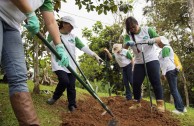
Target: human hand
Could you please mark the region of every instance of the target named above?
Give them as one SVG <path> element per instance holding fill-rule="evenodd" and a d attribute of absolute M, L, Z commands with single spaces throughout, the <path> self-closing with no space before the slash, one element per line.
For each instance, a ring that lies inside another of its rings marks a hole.
<path fill-rule="evenodd" d="M 135 44 L 135 42 L 133 41 L 130 41 L 126 42 L 126 45 L 129 46 L 134 46 Z"/>
<path fill-rule="evenodd" d="M 94 55 L 93 55 L 99 64 L 102 64 L 100 63 L 104 62 L 95 52 Z"/>
<path fill-rule="evenodd" d="M 63 66 L 68 67 L 69 65 L 69 61 L 68 56 L 65 51 L 65 49 L 63 44 L 58 44 L 57 46 L 56 44 L 56 49 L 57 53 L 61 56 L 61 60 L 56 59 L 58 60 L 56 60 L 60 66 Z"/>
<path fill-rule="evenodd" d="M 148 40 L 147 41 L 148 45 L 150 45 L 150 46 L 156 43 L 155 39 L 153 38 Z"/>
<path fill-rule="evenodd" d="M 31 13 L 27 13 L 25 14 L 27 18 L 27 21 L 25 25 L 24 25 L 28 30 L 28 31 L 32 33 L 32 35 L 34 35 L 38 33 L 40 29 L 40 26 L 39 21 L 35 13 L 36 12 L 29 12 Z"/>
<path fill-rule="evenodd" d="M 104 48 L 105 53 L 106 52 L 108 52 L 110 51 L 106 48 Z"/>

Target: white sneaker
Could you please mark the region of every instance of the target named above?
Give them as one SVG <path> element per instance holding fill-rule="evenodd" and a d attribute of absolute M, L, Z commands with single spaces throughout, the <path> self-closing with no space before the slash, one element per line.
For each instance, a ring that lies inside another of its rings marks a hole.
<path fill-rule="evenodd" d="M 186 113 L 187 111 L 186 107 L 185 106 L 183 112 Z"/>
<path fill-rule="evenodd" d="M 179 115 L 184 115 L 183 112 L 179 111 L 175 109 L 175 110 L 172 111 L 172 113 Z"/>

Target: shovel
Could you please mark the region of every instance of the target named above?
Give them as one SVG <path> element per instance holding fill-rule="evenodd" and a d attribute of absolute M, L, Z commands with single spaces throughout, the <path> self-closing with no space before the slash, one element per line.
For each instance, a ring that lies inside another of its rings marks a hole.
<path fill-rule="evenodd" d="M 114 116 L 110 109 L 104 104 L 93 90 L 89 87 L 88 86 L 76 73 L 69 65 L 67 68 L 77 79 L 84 87 L 100 104 L 108 113 L 109 114 L 113 117 L 114 117 Z M 60 55 L 55 51 L 49 43 L 42 35 L 39 31 L 36 35 L 41 41 L 42 39 L 42 41 L 50 50 L 59 60 L 61 59 Z M 119 121 L 117 121 L 114 119 L 113 119 L 109 121 L 108 126 L 116 126 L 118 122 Z"/>
<path fill-rule="evenodd" d="M 152 94 L 151 90 L 151 86 L 150 81 L 148 77 L 147 67 L 145 61 L 144 53 L 143 46 L 141 46 L 142 50 L 141 49 L 143 61 L 144 64 L 145 74 L 148 86 L 149 92 L 150 102 L 150 104 L 151 114 L 153 109 L 154 108 L 152 100 L 152 95 L 150 94 Z M 141 44 L 139 45 L 145 44 L 149 44 L 147 43 L 136 43 L 136 45 Z"/>
<path fill-rule="evenodd" d="M 91 90 L 95 91 L 94 90 L 88 79 L 86 77 L 83 72 L 80 68 L 71 54 L 65 44 L 62 38 L 61 39 L 61 40 L 66 50 L 73 61 L 77 67 L 81 74 L 85 80 L 86 84 L 88 84 L 88 85 L 91 89 Z"/>

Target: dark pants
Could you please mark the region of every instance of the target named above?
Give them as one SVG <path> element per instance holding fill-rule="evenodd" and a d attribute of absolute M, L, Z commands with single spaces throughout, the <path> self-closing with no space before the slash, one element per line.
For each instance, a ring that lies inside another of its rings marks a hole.
<path fill-rule="evenodd" d="M 132 99 L 132 95 L 129 84 L 130 82 L 132 88 L 133 86 L 133 79 L 132 68 L 132 64 L 131 63 L 127 65 L 128 66 L 123 67 L 123 81 L 126 91 L 126 98 L 127 100 L 131 100 Z"/>
<path fill-rule="evenodd" d="M 163 92 L 160 80 L 160 65 L 158 60 L 154 60 L 156 61 L 153 61 L 146 63 L 147 73 L 148 71 L 148 77 L 153 88 L 155 94 L 156 100 L 162 100 L 163 98 Z M 141 87 L 145 77 L 146 76 L 144 64 L 135 64 L 134 68 L 133 79 L 133 87 L 134 99 L 139 101 L 141 97 Z"/>
<path fill-rule="evenodd" d="M 67 94 L 68 102 L 69 102 L 68 109 L 71 105 L 72 106 L 76 107 L 76 97 L 75 82 L 76 79 L 75 78 L 71 73 L 66 73 L 65 71 L 60 70 L 56 71 L 55 72 L 58 77 L 59 82 L 56 88 L 54 93 L 53 98 L 54 99 L 56 100 L 60 98 L 67 87 Z"/>
<path fill-rule="evenodd" d="M 183 102 L 177 87 L 177 73 L 176 69 L 169 71 L 166 73 L 166 77 L 169 84 L 171 94 L 172 94 L 174 101 L 175 108 L 179 111 L 183 112 L 184 108 Z"/>

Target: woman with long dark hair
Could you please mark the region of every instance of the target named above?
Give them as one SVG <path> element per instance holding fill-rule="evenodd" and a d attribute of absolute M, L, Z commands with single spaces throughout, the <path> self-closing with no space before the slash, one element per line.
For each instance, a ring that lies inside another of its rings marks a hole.
<path fill-rule="evenodd" d="M 147 75 L 151 84 L 153 88 L 156 99 L 158 111 L 164 112 L 165 111 L 164 107 L 163 96 L 163 92 L 160 80 L 160 66 L 158 58 L 158 54 L 156 50 L 156 46 L 153 44 L 159 41 L 160 41 L 159 35 L 152 28 L 148 27 L 140 27 L 137 21 L 134 17 L 128 17 L 125 22 L 127 35 L 126 34 L 124 40 L 125 42 L 124 47 L 128 49 L 130 45 L 133 51 L 134 55 L 134 64 L 133 83 L 134 103 L 129 109 L 136 109 L 142 106 L 141 105 L 140 100 L 141 102 L 141 87 L 145 77 L 147 73 Z M 148 43 L 146 44 L 141 44 L 143 43 Z"/>

